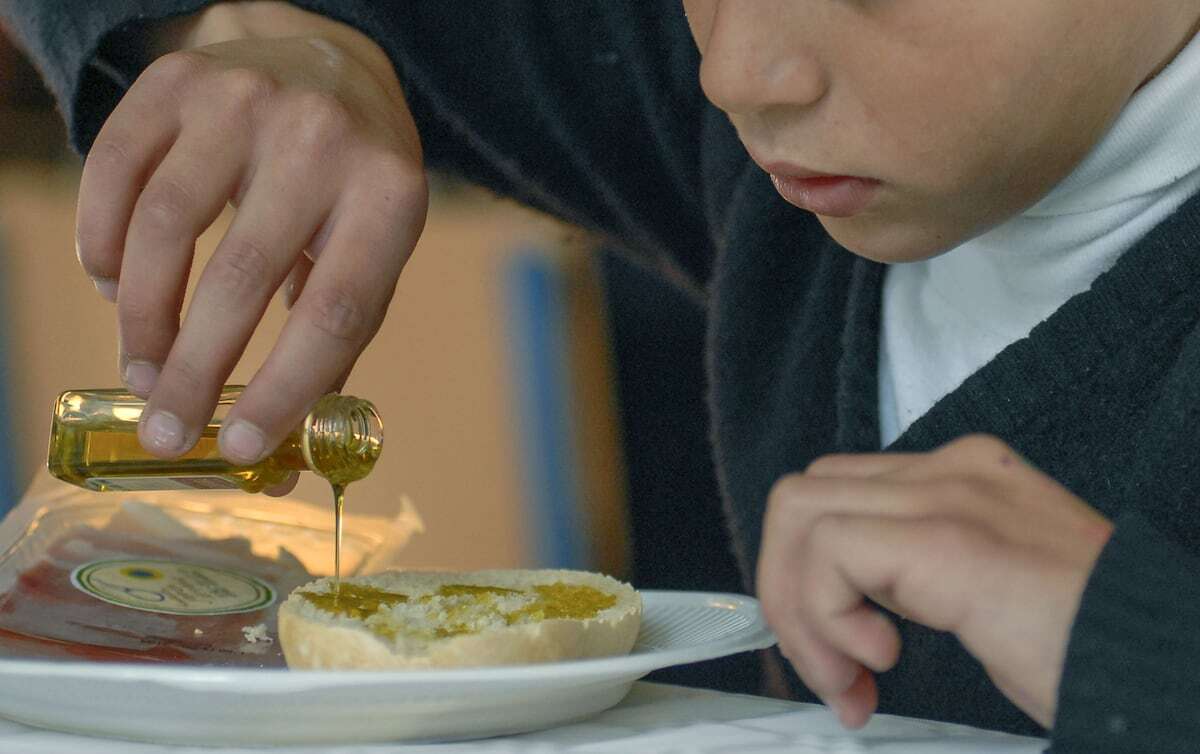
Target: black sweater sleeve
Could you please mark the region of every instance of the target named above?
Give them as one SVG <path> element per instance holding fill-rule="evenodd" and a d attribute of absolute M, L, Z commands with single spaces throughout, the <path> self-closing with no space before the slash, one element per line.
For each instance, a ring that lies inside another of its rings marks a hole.
<path fill-rule="evenodd" d="M 1136 512 L 1118 517 L 1114 534 L 1098 561 L 1084 593 L 1072 633 L 1059 692 L 1058 717 L 1052 735 L 1052 751 L 1095 754 L 1137 752 L 1195 752 L 1200 745 L 1200 675 L 1200 559 L 1167 536 Z"/>
<path fill-rule="evenodd" d="M 1156 290 L 1164 318 L 1181 317 L 1178 350 L 1160 385 L 1146 386 L 1161 395 L 1135 435 L 1141 452 L 1133 466 L 1112 474 L 1126 509 L 1114 516 L 1115 531 L 1101 554 L 1085 588 L 1070 637 L 1059 692 L 1056 723 L 1051 735 L 1055 751 L 1096 753 L 1200 751 L 1200 563 L 1200 479 L 1186 449 L 1194 447 L 1195 429 L 1200 420 L 1200 329 L 1194 328 L 1191 299 Z M 1178 241 L 1190 252 L 1198 238 Z M 1153 337 L 1167 342 L 1169 330 L 1154 332 Z"/>
<path fill-rule="evenodd" d="M 698 57 L 677 0 L 513 0 L 380 3 L 367 0 L 296 0 L 294 4 L 355 26 L 381 45 L 393 61 L 415 116 L 430 167 L 456 174 L 602 235 L 699 287 L 707 279 L 712 255 L 701 200 L 699 135 L 706 107 L 698 85 Z M 94 3 L 71 0 L 0 0 L 4 15 L 45 76 L 63 111 L 75 148 L 85 153 L 127 84 L 140 72 L 130 46 L 145 23 L 198 10 L 207 0 L 110 0 Z"/>

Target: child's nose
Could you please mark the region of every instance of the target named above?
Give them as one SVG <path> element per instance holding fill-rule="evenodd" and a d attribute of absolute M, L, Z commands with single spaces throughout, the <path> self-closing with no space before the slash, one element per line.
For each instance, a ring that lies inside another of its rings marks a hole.
<path fill-rule="evenodd" d="M 786 33 L 789 29 L 795 30 L 797 25 L 784 22 L 781 16 L 794 10 L 786 7 L 790 0 L 726 0 L 714 3 L 706 40 L 702 40 L 701 86 L 711 103 L 729 113 L 745 113 L 778 105 L 807 106 L 819 101 L 827 89 L 826 74 L 821 63 L 807 44 L 801 44 L 796 33 Z"/>

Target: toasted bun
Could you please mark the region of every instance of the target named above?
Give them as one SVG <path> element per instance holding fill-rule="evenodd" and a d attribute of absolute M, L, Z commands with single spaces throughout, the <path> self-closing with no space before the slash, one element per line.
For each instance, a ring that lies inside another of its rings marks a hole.
<path fill-rule="evenodd" d="M 338 599 L 342 609 L 327 607 L 333 591 L 333 579 L 323 578 L 296 589 L 280 607 L 278 617 L 279 638 L 288 666 L 294 669 L 416 669 L 519 664 L 626 654 L 631 650 L 639 630 L 642 607 L 640 595 L 628 585 L 601 574 L 562 570 L 496 570 L 471 572 L 388 572 L 344 580 Z M 591 606 L 592 618 L 556 617 L 540 596 L 562 588 L 585 587 L 580 593 L 600 602 Z M 405 601 L 356 611 L 347 597 L 355 587 L 405 596 Z M 476 588 L 476 594 L 462 594 L 463 586 Z M 326 608 L 314 603 L 324 595 Z"/>

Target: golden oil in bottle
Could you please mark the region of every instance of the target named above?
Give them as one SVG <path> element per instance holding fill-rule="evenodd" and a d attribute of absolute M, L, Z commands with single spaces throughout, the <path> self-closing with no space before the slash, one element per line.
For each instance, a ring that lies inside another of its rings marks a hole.
<path fill-rule="evenodd" d="M 372 469 L 382 449 L 382 421 L 369 401 L 330 393 L 319 400 L 299 427 L 289 434 L 273 453 L 255 464 L 240 466 L 221 458 L 216 438 L 224 416 L 242 392 L 241 386 L 228 386 L 222 391 L 215 415 L 202 432 L 194 448 L 175 459 L 162 459 L 142 449 L 136 433 L 145 401 L 123 390 L 89 390 L 65 392 L 57 399 L 50 438 L 48 468 L 55 477 L 91 490 L 242 489 L 253 493 L 285 480 L 291 471 L 313 471 L 337 487 L 364 478 Z"/>
<path fill-rule="evenodd" d="M 370 401 L 331 393 L 319 399 L 301 425 L 291 432 L 273 453 L 253 465 L 241 466 L 229 462 L 220 455 L 216 438 L 224 417 L 242 392 L 242 386 L 228 386 L 222 390 L 214 417 L 203 429 L 195 447 L 175 459 L 162 459 L 145 451 L 138 440 L 137 427 L 146 401 L 122 389 L 65 391 L 56 401 L 49 445 L 48 470 L 61 480 L 92 490 L 241 489 L 253 493 L 284 481 L 292 471 L 312 471 L 330 481 L 335 498 L 335 573 L 340 576 L 341 524 L 345 485 L 368 476 L 381 453 L 383 438 L 382 420 Z"/>

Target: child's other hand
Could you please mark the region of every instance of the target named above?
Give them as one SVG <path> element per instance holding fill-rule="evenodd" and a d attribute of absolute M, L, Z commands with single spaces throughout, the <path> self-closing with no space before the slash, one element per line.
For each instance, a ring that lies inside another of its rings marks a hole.
<path fill-rule="evenodd" d="M 279 39 L 238 38 L 163 55 L 148 67 L 107 120 L 87 158 L 80 186 L 76 236 L 80 261 L 101 292 L 117 302 L 122 378 L 134 392 L 150 397 L 140 428 L 142 445 L 159 456 L 176 456 L 191 447 L 214 410 L 216 399 L 276 290 L 291 276 L 287 291 L 295 306 L 272 351 L 222 426 L 221 452 L 235 462 L 250 463 L 272 450 L 322 394 L 339 387 L 382 321 L 401 270 L 424 226 L 427 192 L 418 137 L 390 63 L 380 49 L 358 31 L 307 13 L 292 28 L 313 33 Z M 199 279 L 185 319 L 179 322 L 195 241 L 229 201 L 238 208 L 235 219 Z M 230 3 L 225 20 L 242 6 Z"/>
<path fill-rule="evenodd" d="M 766 617 L 779 639 L 781 649 L 808 687 L 834 709 L 845 726 L 865 725 L 878 703 L 874 675 L 896 664 L 901 647 L 896 627 L 868 599 L 920 624 L 955 633 L 1008 698 L 1046 728 L 1053 725 L 1057 692 L 1070 629 L 1088 576 L 1113 527 L 1106 519 L 1047 476 L 1028 465 L 1003 443 L 990 437 L 972 435 L 930 453 L 829 456 L 815 461 L 806 472 L 781 478 L 770 495 L 758 572 L 758 587 Z"/>

